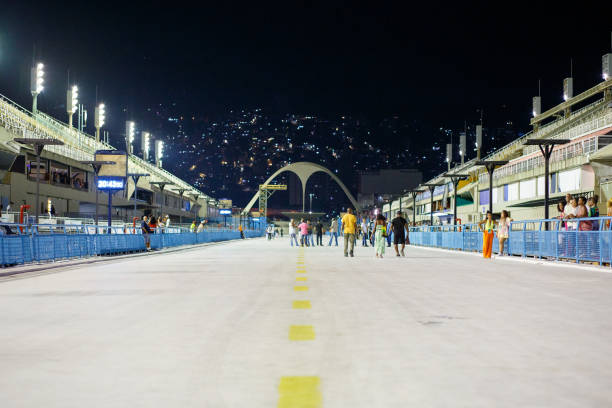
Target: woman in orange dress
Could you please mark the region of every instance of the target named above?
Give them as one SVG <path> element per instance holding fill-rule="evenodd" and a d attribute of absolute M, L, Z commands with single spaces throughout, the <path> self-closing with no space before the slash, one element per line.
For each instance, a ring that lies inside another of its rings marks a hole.
<path fill-rule="evenodd" d="M 491 258 L 494 234 L 494 228 L 497 223 L 492 217 L 492 213 L 489 211 L 487 211 L 486 218 L 478 223 L 479 227 L 483 234 L 483 258 Z"/>

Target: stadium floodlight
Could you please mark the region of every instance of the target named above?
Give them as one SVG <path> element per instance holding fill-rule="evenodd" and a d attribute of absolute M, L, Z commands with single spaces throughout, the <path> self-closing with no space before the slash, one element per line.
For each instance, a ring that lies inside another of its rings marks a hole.
<path fill-rule="evenodd" d="M 563 80 L 563 98 L 565 102 L 573 97 L 573 78 L 569 77 Z"/>
<path fill-rule="evenodd" d="M 44 63 L 38 63 L 33 67 L 31 69 L 31 93 L 33 97 L 32 113 L 37 113 L 37 97 L 44 89 Z"/>
<path fill-rule="evenodd" d="M 612 78 L 612 53 L 609 53 L 602 56 L 602 74 L 604 81 L 606 81 L 611 78 Z"/>
<path fill-rule="evenodd" d="M 143 156 L 144 161 L 148 161 L 149 157 L 150 145 L 150 140 L 151 136 L 149 132 L 143 132 L 145 131 L 141 132 L 141 148 Z"/>
<path fill-rule="evenodd" d="M 104 126 L 106 117 L 105 116 L 105 105 L 104 103 L 100 103 L 95 109 L 94 121 L 94 125 L 96 130 L 96 140 L 100 142 L 100 129 Z"/>
<path fill-rule="evenodd" d="M 71 129 L 73 125 L 73 115 L 78 109 L 78 88 L 75 84 L 69 90 L 68 88 L 67 92 L 66 110 L 68 114 L 68 124 Z"/>
<path fill-rule="evenodd" d="M 533 109 L 533 113 L 532 111 L 533 117 L 535 117 L 541 114 L 541 97 L 539 96 L 535 96 L 537 97 L 533 97 L 532 103 Z"/>
<path fill-rule="evenodd" d="M 162 163 L 163 155 L 164 144 L 162 140 L 157 140 L 155 143 L 155 158 L 156 166 L 160 168 L 162 167 Z"/>
<path fill-rule="evenodd" d="M 126 131 L 125 135 L 126 139 L 126 150 L 128 154 L 132 154 L 133 152 L 133 147 L 132 145 L 134 140 L 135 128 L 135 123 L 132 121 L 126 121 Z"/>

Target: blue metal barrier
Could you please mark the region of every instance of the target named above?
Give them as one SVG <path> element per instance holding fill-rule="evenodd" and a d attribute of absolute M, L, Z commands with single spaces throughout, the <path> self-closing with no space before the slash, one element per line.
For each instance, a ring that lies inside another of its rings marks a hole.
<path fill-rule="evenodd" d="M 115 227 L 88 225 L 57 225 L 47 224 L 35 225 L 13 224 L 0 224 L 0 262 L 1 266 L 87 257 L 103 255 L 122 254 L 142 251 L 146 250 L 144 238 L 139 228 L 127 227 Z M 240 239 L 240 232 L 234 229 L 230 230 L 224 229 L 210 228 L 198 233 L 192 233 L 188 229 L 176 228 L 169 228 L 165 230 L 157 229 L 155 234 L 150 234 L 151 249 L 159 249 L 178 246 Z M 252 238 L 264 236 L 265 228 L 260 230 L 244 230 L 245 238 Z"/>
<path fill-rule="evenodd" d="M 556 219 L 515 221 L 510 224 L 509 235 L 505 245 L 505 254 L 510 255 L 582 262 L 612 263 L 612 236 L 611 223 L 612 217 L 596 217 L 594 218 L 577 218 L 569 220 Z M 483 236 L 476 223 L 463 225 L 423 226 L 410 228 L 410 243 L 413 245 L 482 252 Z M 499 243 L 496 230 L 496 238 L 493 242 L 493 253 L 499 253 Z"/>

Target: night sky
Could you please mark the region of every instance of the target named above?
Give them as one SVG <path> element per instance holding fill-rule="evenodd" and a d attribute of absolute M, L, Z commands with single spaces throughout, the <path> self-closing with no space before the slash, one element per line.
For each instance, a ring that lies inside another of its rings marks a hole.
<path fill-rule="evenodd" d="M 176 103 L 187 112 L 206 114 L 234 108 L 259 106 L 278 113 L 351 114 L 376 117 L 399 114 L 431 125 L 461 126 L 464 120 L 477 120 L 477 109 L 484 106 L 485 120 L 513 120 L 521 130 L 526 130 L 531 108 L 531 97 L 537 93 L 537 80 L 542 79 L 543 109 L 561 102 L 562 79 L 568 75 L 573 57 L 575 94 L 601 81 L 601 55 L 610 51 L 610 32 L 612 24 L 604 2 L 576 4 L 565 12 L 560 3 L 538 10 L 528 7 L 499 11 L 501 3 L 493 2 L 494 7 L 463 2 L 429 2 L 433 6 L 413 5 L 399 7 L 382 2 L 372 2 L 368 7 L 345 3 L 288 2 L 273 6 L 258 2 L 222 6 L 220 2 L 201 2 L 202 6 L 183 7 L 180 2 L 165 2 L 163 7 L 103 2 L 83 2 L 64 7 L 52 2 L 21 4 L 4 5 L 0 14 L 0 93 L 29 107 L 29 73 L 34 43 L 38 59 L 45 62 L 47 74 L 45 94 L 38 101 L 43 110 L 55 109 L 64 102 L 68 69 L 71 81 L 80 84 L 81 101 L 93 106 L 97 84 L 99 98 L 109 106 L 109 128 L 122 128 L 124 118 L 114 114 L 118 108 L 131 110 L 154 103 Z"/>

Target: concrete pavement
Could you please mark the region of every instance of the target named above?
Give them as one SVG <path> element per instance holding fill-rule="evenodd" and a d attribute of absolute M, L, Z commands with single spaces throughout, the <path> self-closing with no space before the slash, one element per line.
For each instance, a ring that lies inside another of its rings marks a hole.
<path fill-rule="evenodd" d="M 58 273 L 14 280 L 0 280 L 0 407 L 423 407 L 612 406 L 612 365 L 611 274 L 565 267 L 553 268 L 519 262 L 490 261 L 465 254 L 410 248 L 405 258 L 374 259 L 372 248 L 356 248 L 356 258 L 343 258 L 340 248 L 290 248 L 288 238 L 269 241 L 258 239 L 159 255 L 70 267 Z"/>

